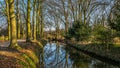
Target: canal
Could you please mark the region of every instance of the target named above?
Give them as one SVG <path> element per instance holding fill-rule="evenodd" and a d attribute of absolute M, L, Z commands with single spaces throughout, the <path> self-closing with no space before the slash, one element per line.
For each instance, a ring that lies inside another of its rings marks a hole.
<path fill-rule="evenodd" d="M 103 61 L 101 61 L 95 58 L 91 57 L 90 56 L 85 54 L 82 52 L 78 51 L 75 49 L 64 44 L 60 43 L 50 42 L 51 43 L 47 43 L 41 51 L 40 56 L 40 68 L 120 68 L 111 64 L 109 64 Z"/>

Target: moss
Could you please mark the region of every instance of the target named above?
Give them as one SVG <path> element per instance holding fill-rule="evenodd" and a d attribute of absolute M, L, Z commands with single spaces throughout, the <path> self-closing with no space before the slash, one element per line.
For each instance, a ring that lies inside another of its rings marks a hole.
<path fill-rule="evenodd" d="M 39 62 L 38 58 L 34 52 L 32 51 L 28 51 L 27 50 L 26 55 L 30 57 L 34 62 L 35 63 L 37 64 Z"/>
<path fill-rule="evenodd" d="M 36 64 L 35 63 L 30 57 L 25 54 L 23 54 L 22 57 L 25 58 L 25 62 L 26 61 L 30 64 L 27 66 L 30 66 L 30 68 L 36 68 Z M 22 64 L 25 66 L 23 67 L 28 67 L 24 64 L 26 63 Z"/>
<path fill-rule="evenodd" d="M 43 45 L 41 44 L 42 43 L 36 40 L 32 40 L 32 42 L 37 44 L 40 48 L 43 48 Z"/>
<path fill-rule="evenodd" d="M 29 64 L 28 66 L 25 62 L 21 61 L 18 63 L 20 64 L 22 68 L 29 68 Z"/>
<path fill-rule="evenodd" d="M 22 68 L 36 68 L 39 67 L 41 65 L 39 64 L 39 55 L 41 48 L 43 48 L 43 46 L 42 45 L 41 42 L 37 41 L 37 40 L 31 40 L 30 44 L 28 44 L 26 45 L 25 43 L 21 43 L 19 45 L 23 45 L 19 48 L 18 46 L 17 50 L 22 53 L 19 57 L 22 57 L 23 60 L 19 60 L 19 64 L 22 66 Z M 35 44 L 31 44 L 31 43 L 35 43 Z M 23 46 L 24 45 L 24 46 Z"/>
<path fill-rule="evenodd" d="M 20 64 L 22 68 L 36 68 L 39 61 L 37 55 L 36 57 L 36 53 L 35 55 L 33 51 L 26 50 L 28 51 L 26 51 L 18 57 L 22 59 L 19 59 L 19 64 Z M 24 50 L 23 49 L 23 51 L 24 51 Z"/>

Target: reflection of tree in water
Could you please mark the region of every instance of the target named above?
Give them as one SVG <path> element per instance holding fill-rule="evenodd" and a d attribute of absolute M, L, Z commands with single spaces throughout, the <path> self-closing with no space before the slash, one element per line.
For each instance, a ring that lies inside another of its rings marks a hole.
<path fill-rule="evenodd" d="M 101 62 L 93 58 L 92 58 L 85 54 L 79 51 L 78 51 L 71 47 L 61 45 L 61 44 L 57 42 L 55 43 L 48 43 L 45 45 L 43 49 L 40 49 L 41 53 L 40 51 L 40 60 L 41 68 L 107 68 L 105 67 L 109 68 L 112 68 L 112 65 Z"/>
<path fill-rule="evenodd" d="M 44 48 L 40 48 L 40 68 L 44 68 Z"/>
<path fill-rule="evenodd" d="M 51 68 L 53 67 L 58 68 L 63 68 L 65 57 L 65 51 L 61 45 L 57 42 L 55 43 L 50 44 L 52 43 L 45 44 L 47 45 L 44 47 L 44 62 L 45 68 L 50 67 L 48 68 L 52 67 Z"/>
<path fill-rule="evenodd" d="M 90 57 L 87 55 L 86 55 L 83 53 L 74 49 L 74 48 L 66 46 L 66 48 L 65 48 L 69 55 L 69 57 L 73 63 L 72 64 L 73 68 L 118 68 L 118 67 L 105 63 L 98 60 Z"/>
<path fill-rule="evenodd" d="M 65 50 L 66 48 L 66 52 L 67 50 L 70 56 L 68 57 L 72 60 L 70 61 L 73 61 L 73 67 L 75 67 L 80 68 L 78 67 L 85 68 L 89 68 L 90 58 L 86 55 L 70 47 L 66 46 Z"/>

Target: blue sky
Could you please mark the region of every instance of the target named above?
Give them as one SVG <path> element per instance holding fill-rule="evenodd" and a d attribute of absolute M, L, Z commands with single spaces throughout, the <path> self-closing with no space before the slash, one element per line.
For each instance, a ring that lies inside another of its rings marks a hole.
<path fill-rule="evenodd" d="M 103 12 L 102 13 L 100 9 L 93 13 L 93 15 L 91 15 L 91 17 L 92 18 L 91 21 L 93 21 L 95 18 L 94 18 L 94 15 L 102 16 L 101 15 Z M 6 19 L 3 18 L 2 17 L 0 17 L 0 25 L 7 22 L 5 21 Z M 109 2 L 109 1 L 114 1 L 114 0 L 97 0 L 98 2 Z M 106 8 L 105 9 L 107 12 L 109 12 L 109 10 L 111 8 L 110 6 L 106 6 Z M 63 28 L 64 26 L 63 24 L 60 25 L 61 28 Z M 56 29 L 54 27 L 51 27 L 52 30 Z M 32 18 L 32 12 L 31 12 L 31 18 Z M 24 0 L 25 2 L 26 3 L 27 0 Z M 4 1 L 4 0 L 0 0 L 0 1 Z M 54 21 L 51 21 L 51 22 L 54 22 Z M 49 19 L 49 18 L 46 18 Z M 32 19 L 31 20 L 32 21 Z M 26 5 L 26 4 L 25 4 Z M 1 5 L 0 5 L 1 6 Z M 104 13 L 105 14 L 105 13 Z M 46 19 L 45 20 L 46 20 Z M 51 20 L 51 19 L 50 19 Z M 46 30 L 47 30 L 47 29 Z"/>

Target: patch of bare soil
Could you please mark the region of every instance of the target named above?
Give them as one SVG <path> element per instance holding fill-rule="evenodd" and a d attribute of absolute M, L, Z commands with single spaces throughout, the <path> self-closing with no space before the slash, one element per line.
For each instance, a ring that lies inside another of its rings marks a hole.
<path fill-rule="evenodd" d="M 22 67 L 18 64 L 17 59 L 16 59 L 13 57 L 8 56 L 0 55 L 0 68 L 20 68 Z"/>

